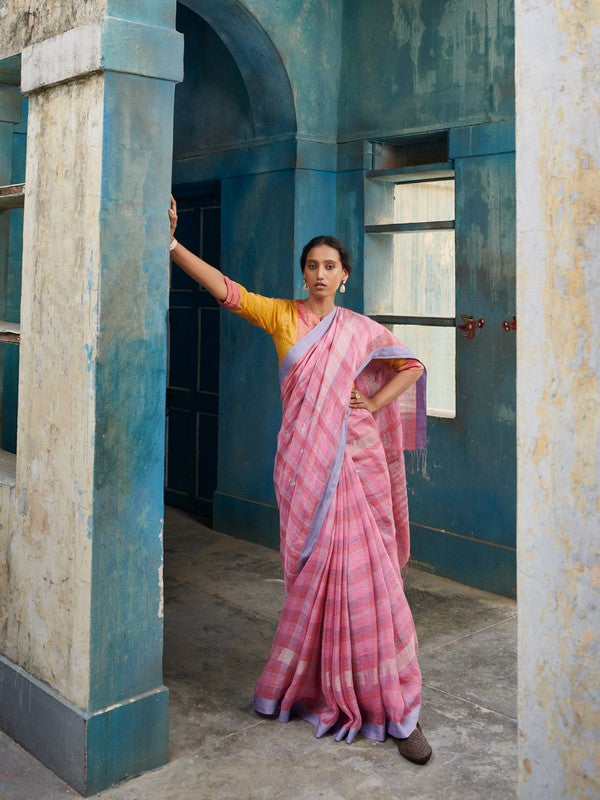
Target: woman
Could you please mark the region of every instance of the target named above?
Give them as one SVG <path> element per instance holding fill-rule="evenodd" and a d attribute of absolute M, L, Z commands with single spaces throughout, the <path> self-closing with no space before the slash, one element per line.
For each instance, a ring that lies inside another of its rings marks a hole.
<path fill-rule="evenodd" d="M 388 330 L 363 316 L 335 305 L 336 291 L 344 291 L 351 272 L 350 256 L 340 241 L 328 236 L 315 237 L 303 250 L 300 264 L 309 298 L 298 301 L 267 298 L 251 293 L 187 250 L 172 237 L 178 220 L 175 200 L 171 200 L 171 258 L 226 307 L 272 334 L 279 358 L 283 416 L 275 462 L 274 479 L 281 521 L 281 553 L 286 589 L 286 601 L 267 664 L 256 687 L 253 706 L 258 713 L 287 721 L 292 713 L 313 722 L 319 736 L 332 729 L 336 739 L 351 742 L 358 733 L 382 742 L 388 733 L 396 738 L 400 754 L 416 763 L 427 763 L 432 751 L 418 724 L 421 696 L 421 682 L 414 625 L 403 590 L 401 570 L 409 558 L 408 514 L 403 450 L 424 447 L 424 368 Z"/>

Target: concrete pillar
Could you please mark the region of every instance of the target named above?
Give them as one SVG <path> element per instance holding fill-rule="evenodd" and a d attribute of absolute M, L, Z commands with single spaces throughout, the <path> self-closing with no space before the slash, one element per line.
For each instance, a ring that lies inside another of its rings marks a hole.
<path fill-rule="evenodd" d="M 167 208 L 170 188 L 174 83 L 182 78 L 182 38 L 173 30 L 175 3 L 152 2 L 132 21 L 109 16 L 26 48 L 22 55 L 22 89 L 29 97 L 29 109 L 23 257 L 21 368 L 16 490 L 19 525 L 11 534 L 8 556 L 10 607 L 0 626 L 0 721 L 2 728 L 84 795 L 94 793 L 130 775 L 164 764 L 168 754 L 168 692 L 162 684 L 162 532 L 168 240 Z"/>
<path fill-rule="evenodd" d="M 600 102 L 600 6 L 596 3 L 566 3 L 561 0 L 516 0 L 516 14 L 518 366 L 517 385 L 518 436 L 519 737 L 519 797 L 523 800 L 545 800 L 549 798 L 596 798 L 600 796 L 600 548 L 599 544 L 600 374 L 600 144 L 597 112 Z"/>

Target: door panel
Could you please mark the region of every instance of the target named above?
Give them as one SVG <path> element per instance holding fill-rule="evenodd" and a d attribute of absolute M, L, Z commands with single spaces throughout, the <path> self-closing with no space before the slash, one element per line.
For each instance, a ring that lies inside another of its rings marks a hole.
<path fill-rule="evenodd" d="M 169 320 L 169 349 L 167 403 L 165 494 L 165 503 L 197 513 L 212 523 L 212 496 L 216 487 L 218 438 L 219 340 L 219 306 L 213 297 L 172 263 Z M 209 262 L 218 265 L 220 258 L 220 210 L 218 197 L 217 196 L 178 199 L 178 220 L 177 238 L 183 244 Z"/>

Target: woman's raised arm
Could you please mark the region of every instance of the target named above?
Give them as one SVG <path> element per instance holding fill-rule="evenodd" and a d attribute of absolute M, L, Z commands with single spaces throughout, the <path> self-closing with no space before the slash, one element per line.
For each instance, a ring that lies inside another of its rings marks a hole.
<path fill-rule="evenodd" d="M 171 205 L 169 211 L 171 238 L 171 245 L 170 256 L 173 261 L 220 302 L 224 301 L 227 296 L 227 286 L 222 272 L 194 254 L 174 239 L 174 234 L 177 223 L 177 207 L 175 199 L 171 196 Z"/>

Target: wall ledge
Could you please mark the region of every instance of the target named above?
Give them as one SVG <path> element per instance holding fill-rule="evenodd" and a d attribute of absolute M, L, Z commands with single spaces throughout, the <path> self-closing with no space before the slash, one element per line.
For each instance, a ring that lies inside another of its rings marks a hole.
<path fill-rule="evenodd" d="M 460 583 L 514 599 L 516 595 L 516 549 L 491 542 L 453 534 L 447 531 L 425 527 L 415 522 L 411 522 L 411 563 L 415 568 L 454 580 Z"/>
<path fill-rule="evenodd" d="M 452 159 L 468 157 L 476 157 L 515 152 L 515 119 L 500 121 L 483 123 L 452 128 L 449 132 L 449 157 Z"/>
<path fill-rule="evenodd" d="M 176 30 L 137 23 L 107 16 L 102 22 L 92 23 L 75 28 L 39 43 L 25 48 L 22 55 L 21 91 L 26 94 L 103 71 L 112 71 L 177 82 L 183 80 L 183 37 Z"/>
<path fill-rule="evenodd" d="M 212 148 L 203 152 L 186 154 L 176 154 L 173 163 L 173 185 L 180 185 L 285 170 L 304 169 L 316 172 L 335 172 L 337 160 L 337 145 L 333 142 L 313 140 L 291 134 L 265 139 L 258 139 L 236 143 L 220 148 Z"/>
<path fill-rule="evenodd" d="M 246 498 L 237 497 L 218 490 L 213 494 L 213 526 L 214 530 L 248 541 L 268 547 L 275 550 L 279 549 L 279 512 L 276 506 L 259 502 Z"/>

